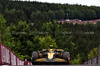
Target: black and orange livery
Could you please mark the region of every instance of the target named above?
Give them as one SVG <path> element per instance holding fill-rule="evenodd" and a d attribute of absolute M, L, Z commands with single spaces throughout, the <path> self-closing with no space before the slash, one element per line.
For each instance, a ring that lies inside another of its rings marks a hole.
<path fill-rule="evenodd" d="M 51 65 L 51 64 L 55 65 L 56 64 L 57 65 L 62 64 L 60 65 L 64 64 L 62 65 L 69 64 L 70 64 L 70 56 L 69 52 L 66 51 L 65 53 L 64 50 L 60 49 L 55 49 L 51 48 L 53 49 L 44 49 L 41 51 L 34 51 L 32 54 L 32 58 L 31 58 L 33 66 L 34 65 Z"/>

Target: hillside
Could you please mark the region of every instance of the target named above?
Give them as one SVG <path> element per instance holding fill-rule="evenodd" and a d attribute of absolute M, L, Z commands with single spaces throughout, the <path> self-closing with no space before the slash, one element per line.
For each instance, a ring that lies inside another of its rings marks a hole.
<path fill-rule="evenodd" d="M 98 47 L 98 46 L 100 43 L 100 22 L 97 22 L 97 24 L 90 24 L 88 23 L 84 25 L 85 24 L 78 24 L 66 23 L 60 24 L 62 23 L 57 23 L 57 20 L 66 19 L 74 19 L 87 20 L 96 19 L 100 19 L 100 7 L 92 6 L 76 5 L 78 4 L 73 5 L 65 4 L 56 4 L 52 3 L 52 4 L 47 3 L 35 2 L 22 2 L 16 1 L 0 0 L 0 38 L 0 42 L 10 48 L 16 55 L 22 59 L 28 58 L 26 59 L 30 60 L 32 51 L 40 50 L 44 48 L 48 48 L 50 44 L 56 45 L 55 46 L 56 48 L 60 48 L 70 52 L 71 56 L 71 61 L 73 61 L 73 64 L 78 63 L 76 64 L 80 64 L 87 60 L 88 60 L 88 55 L 93 48 Z M 75 61 L 76 60 L 78 61 Z"/>
<path fill-rule="evenodd" d="M 95 19 L 99 19 L 100 17 L 100 7 L 92 6 L 88 7 L 90 6 L 81 5 L 73 4 L 75 5 L 64 4 L 60 4 L 50 3 L 52 4 L 47 3 L 35 2 L 36 1 L 31 2 L 21 1 L 14 1 L 4 0 L 0 0 L 1 1 L 0 4 L 0 12 L 5 15 L 5 18 L 10 22 L 17 21 L 13 18 L 17 17 L 19 21 L 21 19 L 25 20 L 26 19 L 31 21 L 29 22 L 33 22 L 37 20 L 38 19 L 44 21 L 44 22 L 47 21 L 57 19 L 55 20 L 66 19 L 68 18 L 69 19 L 79 19 L 84 20 Z M 12 21 L 9 20 L 10 17 L 6 17 L 7 15 L 12 16 L 13 16 Z M 18 13 L 17 14 L 17 15 L 14 14 Z"/>

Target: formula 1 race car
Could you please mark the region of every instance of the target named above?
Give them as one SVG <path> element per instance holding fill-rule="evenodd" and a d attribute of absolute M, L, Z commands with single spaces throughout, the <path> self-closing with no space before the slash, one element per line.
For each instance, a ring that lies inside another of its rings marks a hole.
<path fill-rule="evenodd" d="M 59 64 L 63 65 L 70 64 L 70 56 L 69 52 L 66 51 L 65 53 L 64 50 L 60 49 L 55 49 L 51 48 L 49 49 L 44 49 L 41 51 L 34 51 L 32 54 L 32 58 L 31 58 L 33 66 L 34 65 L 52 65 L 50 64 L 55 65 L 61 65 Z"/>

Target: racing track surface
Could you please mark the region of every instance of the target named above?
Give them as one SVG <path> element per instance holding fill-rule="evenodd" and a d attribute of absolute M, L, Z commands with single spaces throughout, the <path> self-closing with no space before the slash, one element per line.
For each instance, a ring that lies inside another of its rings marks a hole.
<path fill-rule="evenodd" d="M 100 66 L 100 65 L 32 65 L 35 66 Z"/>
<path fill-rule="evenodd" d="M 100 66 L 100 65 L 0 65 L 1 66 Z"/>

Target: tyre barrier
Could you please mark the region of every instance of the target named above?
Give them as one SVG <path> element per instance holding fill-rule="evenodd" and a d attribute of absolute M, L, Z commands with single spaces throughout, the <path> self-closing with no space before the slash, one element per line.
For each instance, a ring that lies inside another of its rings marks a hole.
<path fill-rule="evenodd" d="M 31 65 L 33 64 L 29 61 L 25 61 L 18 58 L 9 48 L 4 45 L 0 43 L 0 65 Z"/>

